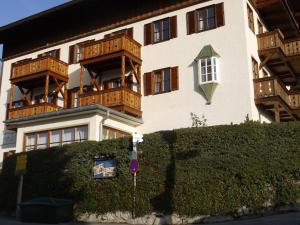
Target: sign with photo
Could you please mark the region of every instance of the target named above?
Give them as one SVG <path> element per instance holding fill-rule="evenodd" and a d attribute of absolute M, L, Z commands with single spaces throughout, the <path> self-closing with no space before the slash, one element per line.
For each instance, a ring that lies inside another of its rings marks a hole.
<path fill-rule="evenodd" d="M 116 176 L 116 160 L 112 159 L 96 159 L 94 162 L 93 171 L 93 175 L 95 179 L 111 178 Z"/>

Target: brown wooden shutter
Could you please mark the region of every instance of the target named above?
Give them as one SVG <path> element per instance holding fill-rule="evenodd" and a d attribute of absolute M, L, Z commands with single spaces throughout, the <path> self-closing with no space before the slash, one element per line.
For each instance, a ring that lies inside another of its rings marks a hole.
<path fill-rule="evenodd" d="M 133 38 L 133 28 L 128 28 L 126 32 L 129 37 Z"/>
<path fill-rule="evenodd" d="M 177 16 L 173 16 L 175 17 L 170 17 L 170 38 L 176 38 L 177 36 Z"/>
<path fill-rule="evenodd" d="M 60 49 L 56 49 L 55 51 L 54 49 L 54 57 L 58 59 L 60 59 Z"/>
<path fill-rule="evenodd" d="M 179 88 L 179 82 L 178 71 L 178 67 L 174 67 L 172 68 L 171 69 L 171 85 L 172 91 L 180 89 Z"/>
<path fill-rule="evenodd" d="M 187 33 L 188 35 L 192 34 L 196 32 L 196 11 L 190 11 L 192 12 L 188 12 L 187 15 Z"/>
<path fill-rule="evenodd" d="M 152 81 L 153 79 L 152 72 L 148 72 L 150 73 L 145 73 L 144 76 L 144 96 L 147 96 L 152 94 L 153 93 L 152 91 L 153 87 L 152 89 L 153 84 L 152 86 L 153 81 Z"/>
<path fill-rule="evenodd" d="M 152 23 L 148 23 L 150 24 L 145 24 L 144 29 L 144 44 L 145 46 L 151 44 L 152 44 Z"/>
<path fill-rule="evenodd" d="M 69 64 L 74 64 L 75 58 L 75 45 L 73 45 L 69 47 Z"/>
<path fill-rule="evenodd" d="M 219 27 L 223 26 L 225 25 L 224 12 L 224 3 L 220 3 L 220 4 L 215 5 L 216 22 L 216 26 Z"/>

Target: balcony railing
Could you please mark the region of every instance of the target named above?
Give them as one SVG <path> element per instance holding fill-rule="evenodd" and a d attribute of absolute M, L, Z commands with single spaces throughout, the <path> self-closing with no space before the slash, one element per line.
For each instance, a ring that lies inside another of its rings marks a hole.
<path fill-rule="evenodd" d="M 83 61 L 94 58 L 103 56 L 121 51 L 126 51 L 133 55 L 134 56 L 140 59 L 141 57 L 141 45 L 137 42 L 131 38 L 126 35 L 119 35 L 112 37 L 103 39 L 98 41 L 92 42 L 82 46 L 82 50 L 81 61 Z"/>
<path fill-rule="evenodd" d="M 26 76 L 43 72 L 48 71 L 55 73 L 59 75 L 67 78 L 68 76 L 68 64 L 65 63 L 53 57 L 49 56 L 43 56 L 45 57 L 40 57 L 36 59 L 30 60 L 24 62 L 12 64 L 12 79 L 21 78 Z"/>
<path fill-rule="evenodd" d="M 18 108 L 10 109 L 8 115 L 8 119 L 17 119 L 26 117 L 31 116 L 37 115 L 50 112 L 57 111 L 61 108 L 60 107 L 54 104 L 50 103 L 38 103 L 40 104 L 36 104 L 22 107 Z"/>
<path fill-rule="evenodd" d="M 285 40 L 283 35 L 279 29 L 278 29 L 274 31 L 261 34 L 258 35 L 258 49 L 261 50 L 267 50 L 274 49 L 278 48 L 281 49 L 285 56 L 292 56 L 300 54 L 300 40 L 287 41 Z"/>
<path fill-rule="evenodd" d="M 104 91 L 96 92 L 92 92 L 84 94 L 80 96 L 80 106 L 83 106 L 95 104 L 100 104 L 111 108 L 118 107 L 116 108 L 123 107 L 128 107 L 134 110 L 140 114 L 141 108 L 141 95 L 138 93 L 131 90 L 127 88 L 113 88 L 115 89 L 102 90 Z"/>
<path fill-rule="evenodd" d="M 293 92 L 288 90 L 282 82 L 274 77 L 265 77 L 267 78 L 262 78 L 254 79 L 254 85 L 255 99 L 265 99 L 271 97 L 279 97 L 292 109 L 299 109 L 300 107 L 300 92 Z"/>

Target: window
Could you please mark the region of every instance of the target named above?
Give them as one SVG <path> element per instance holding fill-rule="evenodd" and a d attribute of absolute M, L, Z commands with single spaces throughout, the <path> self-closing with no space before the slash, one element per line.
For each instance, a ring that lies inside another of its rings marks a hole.
<path fill-rule="evenodd" d="M 248 24 L 250 29 L 255 33 L 254 20 L 253 10 L 251 9 L 249 5 L 247 5 L 248 17 Z"/>
<path fill-rule="evenodd" d="M 28 134 L 25 135 L 25 144 L 24 148 L 27 152 L 28 151 L 39 149 L 45 149 L 49 147 L 51 147 L 60 146 L 64 144 L 68 144 L 76 142 L 80 142 L 88 140 L 88 126 L 78 126 L 80 127 L 75 127 L 62 129 L 54 130 L 39 132 Z"/>
<path fill-rule="evenodd" d="M 201 83 L 219 82 L 218 71 L 218 58 L 214 57 L 210 57 L 212 58 L 201 59 L 200 61 L 201 79 Z"/>
<path fill-rule="evenodd" d="M 173 67 L 171 68 L 166 68 L 158 70 L 152 71 L 154 72 L 146 73 L 144 75 L 144 92 L 145 96 L 164 93 L 176 90 L 178 90 L 179 83 L 178 76 L 178 67 Z"/>
<path fill-rule="evenodd" d="M 208 6 L 208 7 L 198 9 L 187 13 L 187 35 L 191 34 L 201 32 L 208 30 L 214 29 L 225 25 L 224 12 L 224 3 L 220 3 L 220 4 Z"/>
<path fill-rule="evenodd" d="M 197 10 L 198 26 L 198 31 L 203 31 L 207 30 L 214 29 L 216 25 L 216 23 L 215 18 L 216 20 L 215 13 L 215 7 L 213 6 L 211 6 L 206 8 Z"/>
<path fill-rule="evenodd" d="M 145 25 L 144 31 L 145 39 L 145 45 L 154 44 L 160 42 L 166 41 L 177 37 L 177 17 L 175 16 L 173 17 L 167 18 L 157 21 L 150 23 Z"/>
<path fill-rule="evenodd" d="M 103 140 L 114 139 L 123 137 L 128 136 L 130 136 L 130 134 L 126 132 L 125 132 L 115 129 L 105 126 L 103 126 L 102 133 L 102 138 Z"/>
<path fill-rule="evenodd" d="M 51 131 L 50 142 L 50 147 L 60 146 L 61 138 L 61 131 L 59 130 L 55 130 L 57 131 Z"/>
<path fill-rule="evenodd" d="M 70 128 L 66 129 L 64 129 L 63 132 L 63 139 L 62 143 L 65 144 L 69 144 L 73 142 L 74 142 L 74 129 Z"/>
<path fill-rule="evenodd" d="M 55 58 L 60 59 L 60 49 L 54 49 L 56 50 L 52 50 L 38 55 L 38 57 L 51 56 Z"/>
<path fill-rule="evenodd" d="M 254 79 L 260 78 L 259 77 L 259 70 L 257 61 L 253 58 L 252 59 L 252 71 Z"/>
<path fill-rule="evenodd" d="M 165 92 L 170 92 L 171 90 L 171 81 L 170 77 L 171 71 L 170 73 L 170 68 L 166 69 L 165 69 L 157 71 L 154 73 L 155 87 L 155 94 L 157 94 Z"/>
<path fill-rule="evenodd" d="M 11 156 L 15 154 L 17 152 L 14 150 L 10 150 L 12 151 L 4 152 L 3 155 L 3 162 Z"/>
<path fill-rule="evenodd" d="M 39 133 L 38 136 L 37 149 L 44 149 L 48 147 L 47 142 L 48 144 L 48 133 L 46 132 L 42 133 Z"/>
<path fill-rule="evenodd" d="M 26 146 L 25 150 L 28 151 L 34 150 L 36 147 L 36 135 L 34 134 L 29 134 L 31 135 L 27 135 L 26 142 Z"/>
<path fill-rule="evenodd" d="M 264 32 L 264 28 L 262 24 L 259 20 L 257 20 L 258 26 L 258 32 L 259 34 L 263 34 Z"/>

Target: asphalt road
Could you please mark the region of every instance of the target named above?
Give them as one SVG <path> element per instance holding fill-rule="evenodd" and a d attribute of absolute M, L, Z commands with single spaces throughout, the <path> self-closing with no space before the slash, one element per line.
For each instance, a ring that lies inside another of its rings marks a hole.
<path fill-rule="evenodd" d="M 298 213 L 291 213 L 276 215 L 252 219 L 235 221 L 223 223 L 209 224 L 212 225 L 300 225 L 300 212 L 296 212 Z M 10 218 L 0 217 L 0 225 L 46 225 L 44 224 L 36 224 L 24 223 L 14 220 L 16 219 Z M 81 224 L 71 223 L 66 223 L 62 224 L 59 225 L 79 225 Z M 97 225 L 95 224 L 89 224 L 92 225 Z M 104 225 L 106 224 L 102 224 L 100 225 Z M 112 225 L 114 224 L 110 224 L 108 225 Z"/>

